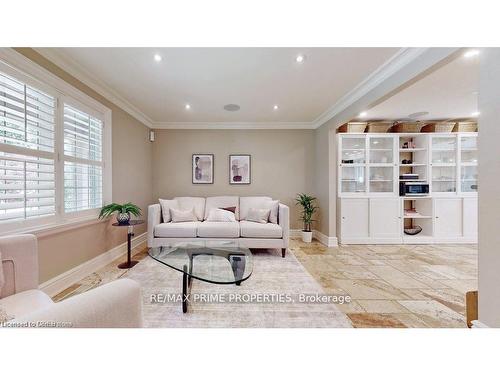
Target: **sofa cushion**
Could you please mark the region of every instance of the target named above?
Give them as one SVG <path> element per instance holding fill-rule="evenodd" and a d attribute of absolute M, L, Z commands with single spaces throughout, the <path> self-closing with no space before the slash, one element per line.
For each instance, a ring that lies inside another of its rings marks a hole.
<path fill-rule="evenodd" d="M 174 200 L 177 200 L 179 204 L 179 209 L 184 210 L 189 210 L 193 209 L 197 217 L 200 221 L 204 219 L 205 204 L 205 198 L 201 197 L 175 197 Z"/>
<path fill-rule="evenodd" d="M 175 209 L 179 209 L 179 205 L 177 200 L 173 200 L 159 199 L 159 201 L 161 209 L 163 221 L 164 222 L 166 223 L 171 221 L 170 209 L 172 208 Z"/>
<path fill-rule="evenodd" d="M 236 220 L 239 220 L 239 197 L 235 196 L 216 196 L 214 197 L 207 197 L 206 200 L 205 210 L 204 217 L 205 221 L 207 219 L 211 209 L 217 208 L 236 207 L 235 214 Z"/>
<path fill-rule="evenodd" d="M 263 224 L 254 222 L 246 221 L 240 221 L 240 229 L 241 237 L 250 238 L 282 238 L 282 229 L 279 225 L 272 223 L 267 223 Z"/>
<path fill-rule="evenodd" d="M 264 209 L 250 208 L 247 215 L 246 220 L 249 221 L 260 223 L 266 223 L 269 221 L 270 209 Z"/>
<path fill-rule="evenodd" d="M 47 307 L 54 303 L 48 295 L 37 289 L 33 289 L 11 295 L 0 300 L 0 303 L 8 316 L 16 319 L 34 311 Z"/>
<path fill-rule="evenodd" d="M 240 228 L 238 222 L 210 222 L 206 221 L 199 224 L 197 230 L 198 237 L 221 238 L 236 238 L 240 236 Z"/>
<path fill-rule="evenodd" d="M 185 238 L 196 238 L 196 229 L 200 222 L 183 222 L 177 223 L 171 222 L 169 223 L 162 223 L 155 226 L 154 231 L 154 235 L 157 237 L 161 237 L 172 238 L 176 237 Z"/>
<path fill-rule="evenodd" d="M 250 208 L 270 208 L 269 205 L 272 200 L 270 197 L 240 197 L 240 201 L 239 220 L 246 220 L 247 215 Z"/>

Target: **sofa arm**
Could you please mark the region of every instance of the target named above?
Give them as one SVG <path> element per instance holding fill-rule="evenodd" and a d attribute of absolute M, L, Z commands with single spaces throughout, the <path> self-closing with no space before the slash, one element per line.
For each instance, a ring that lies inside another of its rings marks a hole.
<path fill-rule="evenodd" d="M 148 223 L 147 227 L 148 237 L 147 235 L 148 243 L 148 247 L 153 247 L 154 234 L 154 230 L 155 226 L 161 223 L 161 209 L 160 204 L 154 204 L 148 206 Z"/>
<path fill-rule="evenodd" d="M 35 236 L 31 234 L 17 235 L 0 237 L 0 252 L 2 255 L 0 265 L 3 269 L 5 283 L 1 289 L 0 298 L 6 297 L 10 295 L 32 289 L 38 289 L 39 279 L 38 256 L 38 251 L 37 240 Z"/>
<path fill-rule="evenodd" d="M 283 234 L 283 239 L 285 248 L 289 248 L 290 219 L 289 208 L 289 207 L 285 205 L 280 203 L 279 206 L 279 213 L 278 217 L 279 225 L 281 226 Z"/>
<path fill-rule="evenodd" d="M 14 322 L 30 322 L 39 327 L 48 327 L 52 324 L 59 323 L 61 327 L 76 328 L 139 328 L 143 326 L 142 307 L 142 298 L 140 286 L 137 282 L 130 279 L 120 279 L 75 296 L 45 308 L 20 317 Z"/>

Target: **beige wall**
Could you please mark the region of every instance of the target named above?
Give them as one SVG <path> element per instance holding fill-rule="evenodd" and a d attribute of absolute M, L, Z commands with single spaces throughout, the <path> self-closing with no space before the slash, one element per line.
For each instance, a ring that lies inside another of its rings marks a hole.
<path fill-rule="evenodd" d="M 302 225 L 299 220 L 299 213 L 294 201 L 296 194 L 303 192 L 313 194 L 315 151 L 315 136 L 313 130 L 157 130 L 153 150 L 154 173 L 153 182 L 155 198 L 170 198 L 175 196 L 256 195 L 265 195 L 273 197 L 290 206 L 291 210 L 291 229 L 300 229 Z M 214 185 L 194 185 L 191 181 L 191 157 L 193 153 L 210 153 L 215 154 Z M 252 183 L 248 185 L 229 185 L 229 154 L 251 154 Z"/>
<path fill-rule="evenodd" d="M 479 236 L 478 266 L 479 286 L 478 292 L 479 300 L 479 321 L 491 327 L 500 327 L 500 193 L 499 182 L 500 160 L 500 150 L 497 143 L 500 137 L 500 48 L 486 48 L 481 52 L 479 98 L 479 110 L 481 114 L 479 121 Z"/>
<path fill-rule="evenodd" d="M 16 48 L 17 51 L 98 101 L 112 110 L 112 127 L 113 201 L 118 202 L 130 201 L 139 205 L 146 214 L 147 207 L 152 201 L 152 145 L 148 139 L 149 129 L 140 122 L 118 107 L 111 103 L 76 79 L 40 55 L 30 48 Z M 98 223 L 52 235 L 39 235 L 40 282 L 43 282 L 64 272 L 126 241 L 126 229 L 111 227 L 109 223 Z M 145 232 L 146 225 L 136 227 L 136 235 Z"/>

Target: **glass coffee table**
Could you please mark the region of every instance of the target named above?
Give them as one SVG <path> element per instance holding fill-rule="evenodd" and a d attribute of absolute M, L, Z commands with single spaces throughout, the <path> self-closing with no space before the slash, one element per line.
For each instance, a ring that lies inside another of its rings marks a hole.
<path fill-rule="evenodd" d="M 182 295 L 182 310 L 186 314 L 188 301 L 191 289 L 192 279 L 197 279 L 206 282 L 216 284 L 234 284 L 239 285 L 251 276 L 253 268 L 253 261 L 251 252 L 248 248 L 240 247 L 236 241 L 195 241 L 193 242 L 179 242 L 172 245 L 152 248 L 148 252 L 153 259 L 173 269 L 182 273 L 183 280 Z"/>

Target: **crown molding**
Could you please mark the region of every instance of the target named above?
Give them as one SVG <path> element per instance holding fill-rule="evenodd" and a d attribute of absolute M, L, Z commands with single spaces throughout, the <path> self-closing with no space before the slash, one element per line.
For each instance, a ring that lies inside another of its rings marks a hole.
<path fill-rule="evenodd" d="M 53 48 L 32 48 L 38 53 L 55 64 L 78 80 L 92 89 L 103 97 L 119 107 L 145 125 L 151 129 L 153 126 L 153 121 L 145 114 L 140 110 L 103 82 L 97 79 L 93 78 L 91 73 L 89 72 L 73 59 Z"/>
<path fill-rule="evenodd" d="M 204 129 L 221 129 L 225 130 L 232 129 L 236 129 L 240 130 L 247 129 L 260 129 L 258 130 L 273 129 L 287 130 L 294 129 L 314 129 L 312 122 L 154 122 L 152 128 L 155 129 L 195 129 L 199 130 Z"/>
<path fill-rule="evenodd" d="M 161 122 L 155 122 L 114 90 L 101 81 L 92 78 L 92 74 L 74 60 L 55 49 L 49 49 L 33 48 L 40 54 L 57 65 L 94 90 L 112 103 L 118 106 L 150 128 L 157 129 L 283 129 L 316 129 L 357 101 L 384 81 L 426 52 L 430 48 L 402 48 L 388 60 L 341 98 L 331 107 L 311 122 Z"/>
<path fill-rule="evenodd" d="M 416 59 L 428 50 L 428 48 L 402 48 L 388 60 L 368 76 L 350 91 L 341 98 L 331 107 L 312 122 L 313 129 L 316 129 L 353 104 L 362 97 L 382 83 L 385 80 Z"/>

